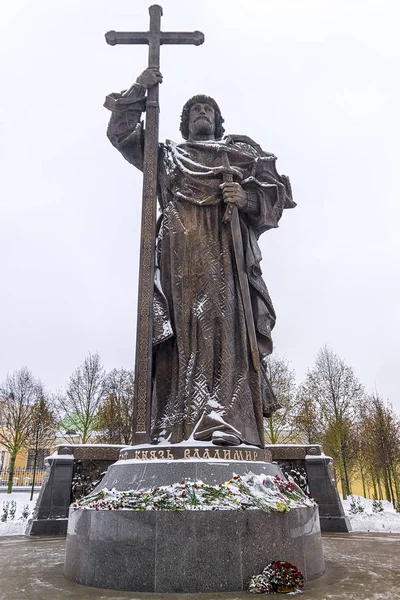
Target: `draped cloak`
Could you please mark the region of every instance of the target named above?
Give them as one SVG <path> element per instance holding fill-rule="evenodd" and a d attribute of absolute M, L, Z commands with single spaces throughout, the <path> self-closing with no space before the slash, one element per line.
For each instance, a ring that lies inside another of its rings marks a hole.
<path fill-rule="evenodd" d="M 209 440 L 214 431 L 233 433 L 243 442 L 260 446 L 264 444 L 263 419 L 279 407 L 268 380 L 262 360 L 272 352 L 271 331 L 275 323 L 275 312 L 260 269 L 261 253 L 257 241 L 261 233 L 277 226 L 284 208 L 294 207 L 289 180 L 286 176 L 278 174 L 275 167 L 276 157 L 264 151 L 249 137 L 233 135 L 217 141 L 175 143 L 171 141 L 159 145 L 158 197 L 161 211 L 156 244 L 156 269 L 154 299 L 154 355 L 151 418 L 151 443 L 175 443 L 190 439 Z M 226 207 L 220 188 L 226 168 L 222 166 L 221 149 L 227 151 L 234 178 L 247 193 L 248 203 L 240 213 L 240 226 L 261 364 L 260 372 L 256 372 L 252 365 L 245 320 L 234 255 L 230 225 L 222 222 Z M 118 105 L 119 94 L 110 95 L 113 110 L 108 130 L 110 140 L 130 163 L 143 169 L 143 125 L 139 121 L 143 105 L 144 89 L 137 85 L 129 99 Z"/>

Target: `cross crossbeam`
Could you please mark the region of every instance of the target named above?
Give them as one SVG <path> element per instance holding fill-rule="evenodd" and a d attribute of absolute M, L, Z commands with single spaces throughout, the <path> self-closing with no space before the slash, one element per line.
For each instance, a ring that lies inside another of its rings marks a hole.
<path fill-rule="evenodd" d="M 160 34 L 148 32 L 124 32 L 108 31 L 105 36 L 107 43 L 111 45 L 124 44 L 149 44 L 151 39 L 159 35 L 159 45 L 172 44 L 186 44 L 201 45 L 204 41 L 204 35 L 200 31 L 188 32 L 160 32 Z"/>
<path fill-rule="evenodd" d="M 153 307 L 157 202 L 158 135 L 159 127 L 159 83 L 148 89 L 146 104 L 146 123 L 145 130 L 142 207 L 138 304 L 136 351 L 135 366 L 135 404 L 133 422 L 133 444 L 146 443 L 150 441 L 150 419 L 152 388 L 152 375 L 153 359 L 152 350 L 153 328 Z M 188 32 L 161 32 L 160 28 L 162 12 L 161 6 L 153 5 L 149 7 L 150 21 L 149 32 L 108 32 L 105 37 L 108 44 L 112 45 L 125 44 L 145 44 L 149 45 L 148 67 L 159 70 L 160 66 L 160 46 L 164 44 L 186 44 L 199 45 L 204 42 L 204 36 L 200 31 Z"/>

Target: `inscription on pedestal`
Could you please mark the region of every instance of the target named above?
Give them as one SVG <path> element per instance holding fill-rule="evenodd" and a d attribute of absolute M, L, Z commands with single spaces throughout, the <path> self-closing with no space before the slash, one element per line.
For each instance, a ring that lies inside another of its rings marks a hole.
<path fill-rule="evenodd" d="M 254 462 L 254 461 L 271 462 L 271 454 L 270 450 L 249 448 L 225 447 L 176 447 L 168 447 L 158 448 L 154 445 L 147 448 L 126 448 L 120 452 L 120 460 L 125 460 L 132 459 L 141 461 L 156 460 L 188 460 L 192 459 L 241 461 Z"/>

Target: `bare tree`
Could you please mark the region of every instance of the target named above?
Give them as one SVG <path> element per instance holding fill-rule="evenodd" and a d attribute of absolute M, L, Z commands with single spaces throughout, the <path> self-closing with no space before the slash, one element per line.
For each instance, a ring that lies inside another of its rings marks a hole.
<path fill-rule="evenodd" d="M 275 355 L 268 357 L 265 363 L 267 374 L 273 390 L 282 408 L 277 411 L 270 417 L 264 420 L 264 426 L 266 441 L 271 444 L 286 443 L 292 440 L 293 430 L 293 421 L 291 416 L 294 409 L 296 394 L 295 372 L 290 368 L 288 360 Z"/>
<path fill-rule="evenodd" d="M 318 353 L 313 368 L 308 372 L 304 386 L 308 396 L 314 399 L 320 408 L 325 431 L 327 435 L 324 442 L 329 443 L 330 452 L 336 454 L 336 466 L 339 471 L 344 499 L 351 492 L 350 485 L 350 462 L 353 455 L 353 449 L 351 445 L 351 439 L 355 434 L 355 421 L 354 417 L 356 404 L 361 401 L 364 395 L 363 387 L 355 375 L 351 366 L 347 364 L 329 348 L 325 346 Z M 354 430 L 352 431 L 352 424 L 354 424 Z"/>
<path fill-rule="evenodd" d="M 107 375 L 106 382 L 107 393 L 106 398 L 98 412 L 97 427 L 100 431 L 100 437 L 104 442 L 118 444 L 128 444 L 132 443 L 132 424 L 134 400 L 134 379 L 133 372 L 123 369 L 114 369 Z"/>
<path fill-rule="evenodd" d="M 33 407 L 37 401 L 42 387 L 39 381 L 35 379 L 30 371 L 24 367 L 7 376 L 6 380 L 0 384 L 0 441 L 10 454 L 8 487 L 6 492 L 11 494 L 16 460 L 18 454 L 22 448 L 26 446 L 29 435 Z"/>
<path fill-rule="evenodd" d="M 363 447 L 364 453 L 363 458 L 371 472 L 375 498 L 382 498 L 384 489 L 386 499 L 394 503 L 400 500 L 400 483 L 399 478 L 400 456 L 400 420 L 389 403 L 385 403 L 377 393 L 368 398 L 366 409 L 363 414 L 362 429 L 363 438 L 367 441 L 367 448 Z"/>
<path fill-rule="evenodd" d="M 33 474 L 30 500 L 32 500 L 34 492 L 35 481 L 39 451 L 47 447 L 54 438 L 56 423 L 56 413 L 54 404 L 49 397 L 45 394 L 44 390 L 40 389 L 38 398 L 32 408 L 31 413 L 26 444 L 28 450 L 33 450 Z"/>
<path fill-rule="evenodd" d="M 82 363 L 71 375 L 67 386 L 65 395 L 61 395 L 59 398 L 60 407 L 68 421 L 81 437 L 81 443 L 87 443 L 91 435 L 97 426 L 97 413 L 106 395 L 106 379 L 104 369 L 101 363 L 98 353 L 93 354 L 89 354 Z"/>
<path fill-rule="evenodd" d="M 314 398 L 310 396 L 306 386 L 302 385 L 297 390 L 296 401 L 294 409 L 293 422 L 294 431 L 300 442 L 310 444 L 321 443 L 323 434 L 323 426 L 321 418 L 321 410 Z"/>
<path fill-rule="evenodd" d="M 322 444 L 325 452 L 331 456 L 334 462 L 333 468 L 336 478 L 340 478 L 344 497 L 352 493 L 351 486 L 351 477 L 357 465 L 357 454 L 358 450 L 357 435 L 357 430 L 354 415 L 342 417 L 339 421 L 330 420 L 330 422 L 325 422 L 325 427 L 322 437 Z"/>
<path fill-rule="evenodd" d="M 369 489 L 373 487 L 375 491 L 374 496 L 378 500 L 378 495 L 376 492 L 376 482 L 372 460 L 370 442 L 368 438 L 367 427 L 367 417 L 369 412 L 367 396 L 356 407 L 355 422 L 355 442 L 356 448 L 355 467 L 357 475 L 360 477 L 363 489 L 363 495 L 366 499 L 369 495 Z"/>

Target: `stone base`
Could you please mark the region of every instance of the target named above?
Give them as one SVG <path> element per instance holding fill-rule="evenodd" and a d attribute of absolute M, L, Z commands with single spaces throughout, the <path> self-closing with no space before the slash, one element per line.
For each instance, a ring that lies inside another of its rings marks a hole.
<path fill-rule="evenodd" d="M 68 518 L 59 518 L 57 519 L 33 519 L 29 521 L 27 526 L 26 535 L 36 536 L 37 535 L 66 535 L 67 531 L 68 523 Z"/>
<path fill-rule="evenodd" d="M 64 575 L 75 582 L 95 587 L 138 592 L 173 593 L 187 593 L 245 591 L 251 576 L 260 572 L 272 560 L 286 560 L 297 566 L 308 581 L 324 574 L 324 566 L 317 508 L 294 508 L 288 513 L 269 513 L 257 510 L 239 511 L 188 511 L 181 513 L 170 511 L 104 511 L 88 510 L 70 511 Z"/>
<path fill-rule="evenodd" d="M 322 532 L 347 533 L 351 531 L 351 525 L 350 520 L 348 516 L 330 517 L 326 517 L 320 516 L 320 527 Z"/>
<path fill-rule="evenodd" d="M 71 502 L 73 477 L 78 463 L 83 467 L 88 464 L 92 467 L 98 465 L 103 470 L 107 469 L 109 465 L 118 460 L 120 451 L 125 446 L 117 445 L 74 445 L 65 444 L 56 446 L 54 453 L 46 459 L 46 475 L 37 500 L 32 519 L 28 523 L 26 530 L 26 535 L 65 535 L 67 531 L 68 515 L 69 506 Z"/>
<path fill-rule="evenodd" d="M 221 454 L 229 452 L 231 457 L 237 453 L 238 459 L 232 460 L 215 459 L 209 460 L 193 457 L 196 448 L 190 450 L 190 458 L 176 458 L 172 455 L 163 459 L 156 458 L 151 460 L 130 458 L 120 460 L 110 466 L 100 484 L 95 489 L 96 493 L 104 488 L 110 489 L 114 488 L 118 491 L 137 490 L 172 484 L 188 479 L 195 481 L 199 480 L 211 485 L 223 483 L 231 478 L 234 473 L 242 475 L 250 471 L 257 475 L 262 473 L 284 477 L 278 465 L 263 461 L 264 451 L 247 446 L 220 449 Z M 134 456 L 133 452 L 129 455 L 129 449 L 125 449 L 122 454 L 126 456 Z M 148 448 L 154 451 L 155 446 L 137 446 L 141 449 Z M 253 458 L 245 461 L 246 452 Z M 148 454 L 146 449 L 139 452 Z"/>
<path fill-rule="evenodd" d="M 345 514 L 343 506 L 338 493 L 331 466 L 332 462 L 331 458 L 327 456 L 314 456 L 310 455 L 305 458 L 308 480 L 311 496 L 315 499 L 318 504 L 320 517 L 321 530 L 325 532 L 351 532 L 351 527 L 350 520 Z"/>
<path fill-rule="evenodd" d="M 26 535 L 42 535 L 65 534 L 68 520 L 68 512 L 71 499 L 71 484 L 73 473 L 73 456 L 59 456 L 47 458 L 45 478 L 40 491 L 33 514 L 33 518 L 29 521 L 26 530 Z"/>
<path fill-rule="evenodd" d="M 251 576 L 260 573 L 267 564 L 274 560 L 286 560 L 296 565 L 308 581 L 325 573 L 318 513 L 318 508 L 303 507 L 293 509 L 288 513 L 270 513 L 258 510 L 238 511 L 225 510 L 176 512 L 172 511 L 88 510 L 70 510 L 69 517 L 64 573 L 67 578 L 82 584 L 102 588 L 140 592 L 171 593 L 187 593 L 245 591 Z M 191 459 L 167 461 L 122 460 L 112 465 L 96 491 L 104 487 L 120 490 L 139 489 L 179 482 L 188 478 L 211 484 L 221 483 L 231 478 L 233 473 L 242 474 L 251 471 L 256 474 L 282 475 L 278 466 L 263 462 L 200 460 Z"/>
<path fill-rule="evenodd" d="M 278 464 L 286 473 L 292 474 L 297 472 L 306 477 L 306 483 L 310 494 L 318 504 L 321 526 L 321 530 L 325 532 L 347 532 L 351 531 L 350 521 L 345 515 L 332 471 L 332 459 L 324 454 L 320 445 L 316 444 L 291 444 L 281 445 L 266 445 L 265 451 L 269 450 L 272 455 L 272 460 Z M 301 485 L 299 479 L 297 483 Z"/>

